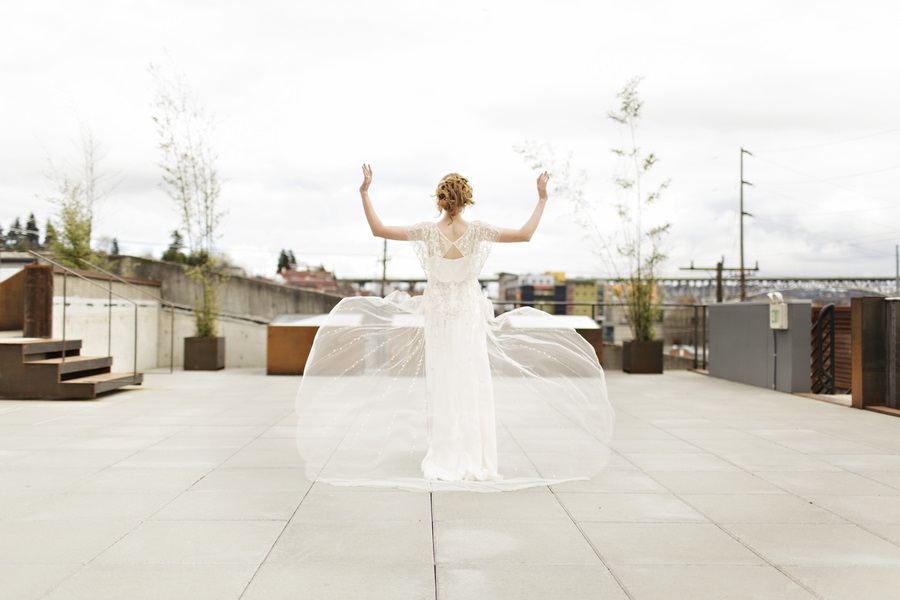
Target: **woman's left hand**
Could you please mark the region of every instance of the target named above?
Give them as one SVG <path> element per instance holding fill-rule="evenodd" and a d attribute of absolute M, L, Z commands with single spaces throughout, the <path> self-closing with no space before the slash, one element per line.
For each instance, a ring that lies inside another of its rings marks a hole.
<path fill-rule="evenodd" d="M 362 167 L 364 178 L 363 182 L 360 187 L 360 192 L 363 193 L 367 192 L 372 180 L 372 170 L 370 165 L 364 164 L 363 163 Z"/>
<path fill-rule="evenodd" d="M 543 200 L 547 200 L 547 184 L 550 176 L 548 172 L 545 171 L 538 177 L 537 182 L 537 187 L 539 195 L 539 199 Z"/>

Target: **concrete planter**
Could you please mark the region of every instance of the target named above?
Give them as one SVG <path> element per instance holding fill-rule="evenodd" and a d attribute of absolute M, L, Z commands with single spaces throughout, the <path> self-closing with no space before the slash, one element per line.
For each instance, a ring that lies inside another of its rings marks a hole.
<path fill-rule="evenodd" d="M 185 337 L 184 342 L 184 370 L 219 370 L 225 368 L 225 337 L 219 337 L 207 338 L 203 337 Z"/>
<path fill-rule="evenodd" d="M 623 371 L 628 373 L 649 374 L 663 374 L 663 344 L 662 340 L 654 340 L 652 341 L 627 341 L 623 343 L 622 363 Z"/>

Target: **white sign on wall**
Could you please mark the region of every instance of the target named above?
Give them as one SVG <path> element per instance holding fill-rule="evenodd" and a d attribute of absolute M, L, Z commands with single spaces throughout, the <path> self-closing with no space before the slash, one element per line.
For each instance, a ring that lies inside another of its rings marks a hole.
<path fill-rule="evenodd" d="M 770 320 L 769 324 L 771 329 L 782 330 L 788 330 L 788 303 L 771 303 L 769 312 Z"/>

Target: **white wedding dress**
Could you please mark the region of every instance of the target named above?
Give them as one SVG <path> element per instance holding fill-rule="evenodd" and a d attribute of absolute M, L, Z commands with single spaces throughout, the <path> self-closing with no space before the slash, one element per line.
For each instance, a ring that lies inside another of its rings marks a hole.
<path fill-rule="evenodd" d="M 353 297 L 343 299 L 324 320 L 317 333 L 296 400 L 298 450 L 303 459 L 307 479 L 338 485 L 388 486 L 413 490 L 450 490 L 503 491 L 588 478 L 606 466 L 614 420 L 602 371 L 593 348 L 574 330 L 560 325 L 552 316 L 532 308 L 520 308 L 494 317 L 492 305 L 482 292 L 478 276 L 500 229 L 475 220 L 460 238 L 450 241 L 433 222 L 418 223 L 407 231 L 428 280 L 423 297 L 396 291 L 385 298 Z"/>

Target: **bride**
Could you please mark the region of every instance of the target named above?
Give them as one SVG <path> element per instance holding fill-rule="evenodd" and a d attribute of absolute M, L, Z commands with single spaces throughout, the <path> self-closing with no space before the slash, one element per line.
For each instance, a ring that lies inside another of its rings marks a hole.
<path fill-rule="evenodd" d="M 607 398 L 603 372 L 592 347 L 572 329 L 560 325 L 552 316 L 532 308 L 520 308 L 495 317 L 491 301 L 484 296 L 478 278 L 493 243 L 528 242 L 536 230 L 546 204 L 548 172 L 537 177 L 538 204 L 521 228 L 511 229 L 463 219 L 465 208 L 474 204 L 472 188 L 465 178 L 453 172 L 439 181 L 435 196 L 442 219 L 408 226 L 383 225 L 367 194 L 372 181 L 372 168 L 364 164 L 360 191 L 364 212 L 373 235 L 412 243 L 426 275 L 426 289 L 420 298 L 398 291 L 384 298 L 352 297 L 343 299 L 320 324 L 296 399 L 297 443 L 309 479 L 337 485 L 389 486 L 415 490 L 470 489 L 480 491 L 510 490 L 588 478 L 605 466 L 615 416 Z"/>

